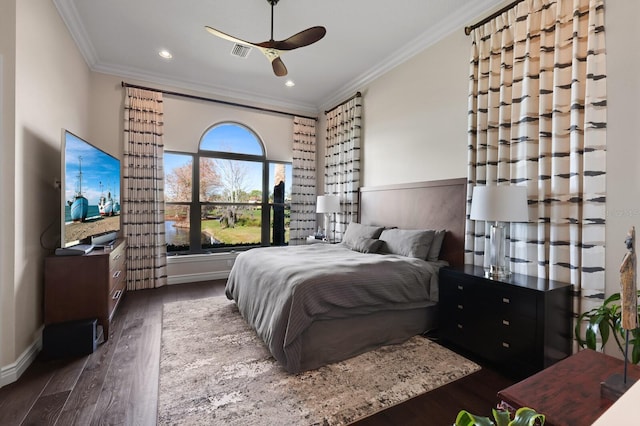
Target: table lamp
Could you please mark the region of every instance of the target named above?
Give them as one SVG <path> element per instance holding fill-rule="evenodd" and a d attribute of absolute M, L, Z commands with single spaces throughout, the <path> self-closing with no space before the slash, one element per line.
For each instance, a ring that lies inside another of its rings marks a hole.
<path fill-rule="evenodd" d="M 324 227 L 327 239 L 330 227 L 330 215 L 340 211 L 340 200 L 339 196 L 335 195 L 321 195 L 317 197 L 316 212 L 324 214 Z M 334 231 L 333 239 L 335 240 L 335 229 Z"/>
<path fill-rule="evenodd" d="M 490 278 L 501 278 L 508 277 L 511 273 L 505 250 L 505 241 L 506 235 L 504 222 L 528 222 L 528 215 L 527 192 L 526 187 L 505 185 L 501 186 L 477 186 L 473 189 L 470 220 L 492 221 L 490 233 L 489 268 L 485 275 Z"/>

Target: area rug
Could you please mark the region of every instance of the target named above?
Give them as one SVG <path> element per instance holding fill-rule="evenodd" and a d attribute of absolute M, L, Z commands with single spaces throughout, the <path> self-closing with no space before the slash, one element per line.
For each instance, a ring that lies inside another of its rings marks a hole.
<path fill-rule="evenodd" d="M 287 373 L 270 354 L 267 348 L 240 315 L 234 303 L 221 296 L 217 297 L 169 303 L 164 305 L 158 407 L 158 425 L 345 425 L 462 377 L 479 369 L 478 365 L 425 338 L 417 336 L 400 345 L 391 345 L 315 370 L 294 375 Z"/>

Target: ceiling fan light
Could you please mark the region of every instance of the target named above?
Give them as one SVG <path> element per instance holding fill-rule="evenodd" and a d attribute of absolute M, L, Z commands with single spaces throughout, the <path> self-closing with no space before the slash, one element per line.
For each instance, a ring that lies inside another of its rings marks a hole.
<path fill-rule="evenodd" d="M 287 80 L 285 83 L 285 86 L 289 87 L 293 87 L 295 86 L 295 82 L 291 80 Z"/>

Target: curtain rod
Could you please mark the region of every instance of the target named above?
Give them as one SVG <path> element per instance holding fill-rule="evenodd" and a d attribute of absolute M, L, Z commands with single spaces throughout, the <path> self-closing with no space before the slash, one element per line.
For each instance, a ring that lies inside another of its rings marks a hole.
<path fill-rule="evenodd" d="M 233 102 L 204 97 L 171 91 L 163 90 L 127 83 L 123 81 L 121 83 L 122 87 L 127 87 L 160 92 L 164 94 L 177 96 L 192 99 L 223 104 L 226 105 L 250 109 L 266 112 L 273 113 L 295 117 L 299 117 L 311 119 L 317 121 L 317 117 L 304 116 L 283 111 L 276 110 L 244 104 Z"/>
<path fill-rule="evenodd" d="M 327 109 L 324 113 L 326 114 L 336 108 L 356 98 L 357 97 L 361 96 L 361 92 L 358 91 L 353 95 L 347 99 L 336 105 L 328 110 Z"/>
<path fill-rule="evenodd" d="M 516 0 L 499 10 L 489 16 L 474 24 L 470 26 L 466 26 L 464 29 L 465 35 L 469 36 L 473 30 L 483 25 L 498 16 L 514 7 L 519 3 L 524 0 Z"/>

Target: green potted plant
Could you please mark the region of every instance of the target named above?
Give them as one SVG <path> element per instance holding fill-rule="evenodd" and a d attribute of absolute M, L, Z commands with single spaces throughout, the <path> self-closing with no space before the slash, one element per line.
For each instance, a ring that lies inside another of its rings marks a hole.
<path fill-rule="evenodd" d="M 544 425 L 545 420 L 545 416 L 528 407 L 522 407 L 516 410 L 511 420 L 511 414 L 508 410 L 499 408 L 497 409 L 493 408 L 492 413 L 495 420 L 495 424 L 490 418 L 474 415 L 465 410 L 459 412 L 456 419 L 455 426 L 540 426 Z"/>
<path fill-rule="evenodd" d="M 610 336 L 613 336 L 616 343 L 622 354 L 624 354 L 625 331 L 622 327 L 621 320 L 620 293 L 615 293 L 610 296 L 598 307 L 585 312 L 580 315 L 576 323 L 574 332 L 577 341 L 580 346 L 595 350 L 597 346 L 597 336 L 600 335 L 601 339 L 600 349 L 602 349 L 608 341 Z M 629 360 L 634 364 L 640 363 L 640 327 L 633 330 L 629 330 Z M 585 325 L 585 331 L 583 336 L 582 329 L 583 322 Z M 640 290 L 637 295 L 640 296 Z"/>

